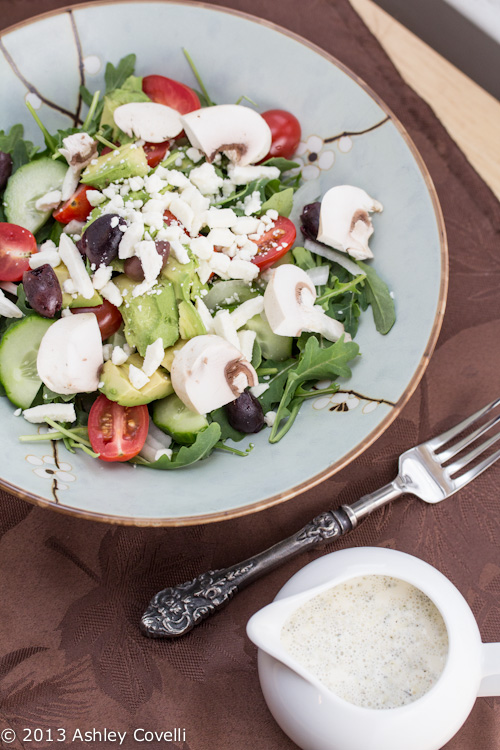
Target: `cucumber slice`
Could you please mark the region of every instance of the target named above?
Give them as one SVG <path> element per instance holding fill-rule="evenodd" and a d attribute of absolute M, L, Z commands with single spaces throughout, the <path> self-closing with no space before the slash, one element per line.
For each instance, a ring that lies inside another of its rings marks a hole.
<path fill-rule="evenodd" d="M 153 421 L 161 430 L 171 435 L 176 442 L 189 445 L 195 442 L 197 434 L 207 428 L 209 423 L 205 417 L 188 409 L 183 402 L 179 399 L 177 395 L 172 394 L 154 404 L 153 413 Z"/>
<path fill-rule="evenodd" d="M 38 211 L 35 207 L 36 201 L 50 191 L 61 189 L 68 166 L 60 161 L 56 161 L 48 157 L 43 157 L 19 168 L 9 179 L 4 195 L 4 205 L 6 218 L 8 222 L 24 227 L 34 234 L 45 223 L 52 213 L 52 209 L 45 211 Z"/>
<path fill-rule="evenodd" d="M 34 315 L 30 315 L 11 325 L 4 335 L 0 344 L 0 381 L 4 387 L 8 398 L 16 406 L 25 409 L 30 407 L 42 383 L 37 371 L 37 355 L 41 340 L 48 329 L 54 321 Z"/>

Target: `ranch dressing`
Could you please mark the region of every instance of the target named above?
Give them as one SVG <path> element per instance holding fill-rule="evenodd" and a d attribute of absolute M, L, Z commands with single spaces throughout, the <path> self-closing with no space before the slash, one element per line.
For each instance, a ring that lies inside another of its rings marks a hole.
<path fill-rule="evenodd" d="M 442 616 L 429 598 L 414 586 L 398 579 L 386 576 L 370 575 L 352 579 L 313 598 L 294 612 L 285 623 L 281 632 L 281 642 L 286 651 L 336 695 L 351 703 L 365 708 L 382 709 L 396 708 L 417 700 L 433 686 L 443 671 L 448 651 L 448 635 Z"/>

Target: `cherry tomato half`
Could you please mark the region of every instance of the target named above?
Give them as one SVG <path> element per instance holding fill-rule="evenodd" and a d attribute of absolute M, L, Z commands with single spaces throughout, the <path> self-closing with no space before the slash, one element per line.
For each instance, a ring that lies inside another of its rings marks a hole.
<path fill-rule="evenodd" d="M 5 281 L 17 282 L 22 280 L 23 272 L 30 270 L 29 261 L 31 255 L 37 252 L 37 246 L 35 237 L 31 232 L 23 227 L 13 224 L 2 222 L 0 225 L 0 280 Z"/>
<path fill-rule="evenodd" d="M 262 113 L 262 116 L 267 123 L 271 130 L 272 138 L 272 144 L 269 153 L 264 160 L 274 157 L 281 157 L 289 159 L 293 156 L 299 144 L 301 136 L 301 127 L 297 118 L 292 114 L 284 110 L 274 109 Z"/>
<path fill-rule="evenodd" d="M 89 307 L 69 308 L 73 314 L 86 313 L 93 312 L 96 316 L 103 342 L 118 331 L 122 323 L 122 317 L 119 309 L 107 300 L 103 300 L 101 305 L 93 307 Z"/>
<path fill-rule="evenodd" d="M 85 185 L 80 185 L 72 196 L 61 206 L 53 212 L 53 218 L 63 224 L 68 224 L 71 220 L 81 221 L 85 221 L 94 207 L 89 202 L 87 198 L 87 192 L 95 188 Z"/>
<path fill-rule="evenodd" d="M 279 216 L 274 223 L 274 226 L 261 236 L 256 242 L 259 247 L 258 253 L 251 261 L 258 266 L 261 271 L 266 269 L 283 256 L 292 246 L 296 238 L 296 230 L 294 225 L 287 217 Z"/>
<path fill-rule="evenodd" d="M 149 414 L 147 406 L 143 405 L 128 407 L 122 406 L 101 394 L 96 400 L 91 408 L 88 421 L 88 429 L 89 439 L 93 450 L 99 454 L 100 459 L 107 462 L 126 461 L 138 454 L 144 445 L 147 437 L 149 425 Z"/>
<path fill-rule="evenodd" d="M 166 105 L 176 110 L 181 114 L 185 114 L 192 111 L 200 108 L 200 101 L 197 95 L 192 89 L 185 85 L 172 79 L 159 75 L 151 75 L 143 77 L 142 88 L 145 94 L 154 102 Z"/>
<path fill-rule="evenodd" d="M 170 146 L 171 142 L 172 141 L 168 140 L 160 143 L 145 143 L 143 147 L 147 159 L 148 165 L 152 168 L 156 167 L 165 157 L 166 153 Z"/>

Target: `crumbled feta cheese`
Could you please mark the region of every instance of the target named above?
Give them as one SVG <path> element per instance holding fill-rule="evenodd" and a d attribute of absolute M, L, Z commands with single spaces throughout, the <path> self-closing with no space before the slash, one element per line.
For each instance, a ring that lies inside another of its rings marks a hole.
<path fill-rule="evenodd" d="M 61 259 L 66 266 L 76 289 L 79 294 L 86 299 L 91 299 L 94 294 L 94 290 L 91 279 L 88 274 L 82 257 L 77 248 L 70 238 L 63 233 L 60 238 L 59 253 Z"/>
<path fill-rule="evenodd" d="M 178 240 L 170 240 L 170 249 L 173 255 L 179 263 L 184 264 L 189 263 L 190 259 L 186 247 Z"/>
<path fill-rule="evenodd" d="M 256 337 L 256 331 L 244 330 L 238 333 L 239 346 L 238 346 L 243 356 L 247 361 L 251 362 L 253 352 L 253 348 Z"/>
<path fill-rule="evenodd" d="M 106 196 L 101 192 L 95 189 L 86 191 L 86 197 L 90 205 L 94 207 L 99 205 L 106 200 Z"/>
<path fill-rule="evenodd" d="M 115 346 L 112 351 L 111 360 L 113 364 L 119 366 L 123 364 L 127 361 L 129 355 L 125 352 L 123 348 L 119 346 Z"/>
<path fill-rule="evenodd" d="M 243 207 L 245 215 L 249 216 L 259 211 L 262 204 L 259 191 L 255 191 L 244 198 Z"/>
<path fill-rule="evenodd" d="M 210 230 L 209 234 L 207 236 L 208 241 L 214 246 L 225 247 L 231 247 L 232 244 L 235 243 L 236 238 L 233 234 L 230 229 L 226 228 L 215 228 Z"/>
<path fill-rule="evenodd" d="M 76 289 L 73 281 L 70 277 L 63 282 L 62 287 L 63 292 L 69 294 L 74 294 L 76 291 Z"/>
<path fill-rule="evenodd" d="M 194 217 L 194 212 L 190 205 L 180 197 L 176 197 L 171 201 L 169 211 L 178 219 L 189 232 L 191 229 Z"/>
<path fill-rule="evenodd" d="M 255 180 L 258 180 L 263 178 L 272 179 L 278 179 L 280 176 L 280 171 L 277 167 L 254 165 L 245 166 L 229 165 L 228 170 L 228 175 L 229 177 L 235 185 L 245 185 Z"/>
<path fill-rule="evenodd" d="M 76 415 L 73 403 L 62 403 L 54 404 L 44 404 L 24 410 L 23 415 L 26 420 L 31 423 L 43 423 L 47 418 L 60 422 L 72 422 L 76 421 Z"/>
<path fill-rule="evenodd" d="M 207 333 L 212 333 L 214 329 L 212 316 L 208 308 L 201 298 L 197 297 L 195 302 L 195 306 L 205 328 Z"/>
<path fill-rule="evenodd" d="M 145 189 L 148 194 L 152 194 L 160 191 L 167 186 L 167 182 L 160 177 L 156 172 L 144 178 L 144 185 Z"/>
<path fill-rule="evenodd" d="M 111 219 L 110 223 L 110 227 L 112 228 L 116 228 L 118 226 L 119 222 L 119 217 L 117 216 L 113 216 Z"/>
<path fill-rule="evenodd" d="M 155 342 L 147 346 L 142 368 L 145 374 L 149 377 L 151 377 L 161 364 L 165 354 L 163 344 L 162 338 L 158 338 Z"/>
<path fill-rule="evenodd" d="M 200 236 L 190 239 L 190 248 L 194 255 L 203 260 L 209 260 L 213 254 L 214 250 L 213 245 L 206 236 Z"/>
<path fill-rule="evenodd" d="M 163 212 L 150 211 L 150 212 L 143 211 L 142 217 L 145 225 L 149 226 L 156 230 L 162 229 L 163 225 Z"/>
<path fill-rule="evenodd" d="M 247 281 L 251 281 L 256 278 L 259 272 L 259 267 L 255 264 L 245 260 L 235 259 L 229 262 L 230 264 L 226 271 L 230 278 L 235 279 L 241 279 Z"/>
<path fill-rule="evenodd" d="M 113 346 L 112 344 L 106 344 L 102 346 L 103 352 L 103 361 L 107 361 L 112 358 Z"/>
<path fill-rule="evenodd" d="M 98 291 L 104 287 L 111 279 L 113 271 L 113 268 L 110 266 L 101 265 L 95 272 L 92 280 L 94 288 Z"/>
<path fill-rule="evenodd" d="M 202 152 L 201 152 L 197 149 L 193 147 L 190 147 L 186 149 L 186 155 L 191 161 L 195 163 L 199 161 L 203 156 Z"/>
<path fill-rule="evenodd" d="M 127 227 L 120 242 L 118 249 L 118 255 L 119 259 L 126 259 L 132 257 L 135 253 L 135 246 L 142 238 L 144 231 L 144 226 L 140 221 L 136 221 Z"/>
<path fill-rule="evenodd" d="M 63 229 L 63 233 L 69 235 L 79 234 L 84 226 L 84 222 L 73 220 L 66 224 Z"/>
<path fill-rule="evenodd" d="M 215 334 L 222 337 L 238 349 L 239 349 L 239 341 L 237 331 L 232 320 L 229 311 L 224 309 L 217 312 L 213 319 L 213 327 Z"/>
<path fill-rule="evenodd" d="M 276 221 L 277 220 L 279 215 L 277 210 L 273 209 L 268 209 L 265 215 L 266 216 L 272 221 Z"/>
<path fill-rule="evenodd" d="M 196 271 L 201 283 L 204 284 L 209 280 L 213 272 L 208 262 L 201 259 L 199 265 Z"/>
<path fill-rule="evenodd" d="M 162 268 L 162 258 L 157 251 L 155 243 L 153 240 L 144 240 L 136 244 L 135 251 L 140 260 L 146 282 L 151 282 L 156 280 Z"/>
<path fill-rule="evenodd" d="M 259 251 L 259 248 L 257 244 L 248 240 L 239 248 L 238 257 L 239 260 L 249 261 L 257 255 Z"/>
<path fill-rule="evenodd" d="M 269 384 L 265 383 L 266 384 L 259 383 L 259 384 L 250 388 L 250 391 L 255 398 L 259 397 L 269 388 Z"/>
<path fill-rule="evenodd" d="M 232 312 L 230 313 L 232 322 L 237 330 L 246 324 L 250 319 L 264 311 L 264 298 L 261 294 L 244 302 L 240 305 Z"/>
<path fill-rule="evenodd" d="M 100 290 L 100 294 L 112 304 L 116 306 L 116 307 L 120 307 L 123 301 L 122 296 L 119 289 L 114 282 L 110 281 Z"/>
<path fill-rule="evenodd" d="M 267 426 L 272 428 L 274 424 L 276 419 L 277 413 L 278 412 L 272 411 L 267 411 L 264 416 L 264 420 Z"/>
<path fill-rule="evenodd" d="M 216 207 L 212 207 L 205 213 L 204 222 L 210 229 L 217 228 L 228 228 L 236 223 L 237 216 L 231 208 L 221 209 Z"/>
<path fill-rule="evenodd" d="M 134 176 L 129 178 L 128 183 L 132 191 L 136 192 L 140 190 L 144 187 L 144 180 L 142 177 L 138 176 Z"/>
<path fill-rule="evenodd" d="M 49 211 L 54 209 L 58 207 L 61 202 L 62 198 L 62 194 L 60 190 L 53 190 L 48 192 L 40 198 L 35 202 L 35 206 L 36 210 L 41 211 Z"/>
<path fill-rule="evenodd" d="M 61 317 L 68 317 L 72 315 L 70 308 L 63 308 L 61 311 Z"/>
<path fill-rule="evenodd" d="M 214 253 L 211 258 L 208 264 L 211 270 L 219 275 L 226 273 L 229 267 L 231 260 L 225 255 L 221 253 Z"/>
<path fill-rule="evenodd" d="M 170 186 L 182 188 L 188 186 L 190 183 L 189 179 L 181 172 L 177 170 L 169 170 L 159 167 L 157 170 L 157 174 L 158 174 L 167 181 Z"/>
<path fill-rule="evenodd" d="M 260 221 L 260 219 L 255 217 L 249 216 L 242 216 L 237 218 L 235 223 L 230 227 L 232 232 L 236 234 L 242 235 L 246 235 L 254 233 L 257 231 Z"/>
<path fill-rule="evenodd" d="M 126 343 L 123 345 L 123 349 L 127 354 L 129 356 L 135 351 L 135 347 L 131 347 L 128 343 Z"/>
<path fill-rule="evenodd" d="M 44 249 L 30 256 L 29 263 L 31 269 L 36 269 L 43 265 L 48 264 L 54 268 L 58 266 L 61 261 L 59 253 L 56 249 Z"/>
<path fill-rule="evenodd" d="M 190 181 L 196 186 L 203 195 L 212 195 L 218 192 L 219 188 L 223 186 L 224 180 L 218 176 L 213 165 L 206 162 L 201 165 L 201 166 L 193 168 L 190 173 L 189 176 Z"/>
<path fill-rule="evenodd" d="M 143 371 L 132 364 L 129 364 L 129 380 L 133 387 L 139 390 L 145 386 L 149 382 L 149 378 Z"/>
<path fill-rule="evenodd" d="M 21 416 L 22 412 L 22 410 L 23 409 L 19 408 L 14 411 L 13 415 L 17 417 Z"/>

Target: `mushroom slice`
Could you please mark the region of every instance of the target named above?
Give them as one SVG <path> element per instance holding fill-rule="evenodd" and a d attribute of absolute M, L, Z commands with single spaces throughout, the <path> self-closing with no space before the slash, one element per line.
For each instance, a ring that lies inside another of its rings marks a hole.
<path fill-rule="evenodd" d="M 117 127 L 131 137 L 136 137 L 152 143 L 159 143 L 176 136 L 183 130 L 179 113 L 171 107 L 153 102 L 132 102 L 118 107 L 114 110 L 113 118 Z"/>
<path fill-rule="evenodd" d="M 272 331 L 277 335 L 298 337 L 303 331 L 319 333 L 331 341 L 337 341 L 343 334 L 346 341 L 351 340 L 350 334 L 345 333 L 343 324 L 327 316 L 321 307 L 313 305 L 316 298 L 316 290 L 311 280 L 305 271 L 292 264 L 283 264 L 275 269 L 264 294 L 264 309 Z"/>
<path fill-rule="evenodd" d="M 362 188 L 346 185 L 334 187 L 327 191 L 322 199 L 317 240 L 334 248 L 350 255 L 357 260 L 372 258 L 373 254 L 368 246 L 368 241 L 373 232 L 373 227 L 369 213 L 374 212 L 381 212 L 383 208 L 382 204 L 370 197 Z"/>
<path fill-rule="evenodd" d="M 53 323 L 42 338 L 37 357 L 37 368 L 39 376 L 44 384 L 53 391 L 60 394 L 67 394 L 96 391 L 98 387 L 100 371 L 103 363 L 102 341 L 95 313 L 82 313 L 61 318 Z"/>
<path fill-rule="evenodd" d="M 222 151 L 234 164 L 245 166 L 260 161 L 270 150 L 272 137 L 270 128 L 261 115 L 245 106 L 233 104 L 208 107 L 193 111 L 180 117 L 187 136 L 192 145 L 204 153 L 211 163 L 217 154 Z"/>
<path fill-rule="evenodd" d="M 251 364 L 244 358 L 239 350 L 218 335 L 207 334 L 193 337 L 175 355 L 171 369 L 172 386 L 178 396 L 188 408 L 200 414 L 205 414 L 229 403 L 239 397 L 246 387 L 258 384 L 258 376 Z"/>

